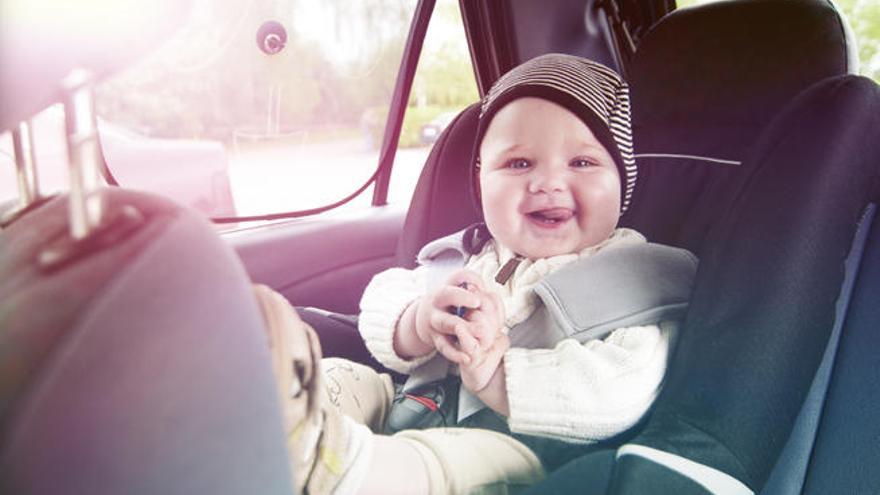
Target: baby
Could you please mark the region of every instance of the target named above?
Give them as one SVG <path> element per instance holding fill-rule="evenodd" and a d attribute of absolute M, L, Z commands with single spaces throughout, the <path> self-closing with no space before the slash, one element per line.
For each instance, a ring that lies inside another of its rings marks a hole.
<path fill-rule="evenodd" d="M 540 481 L 546 468 L 565 461 L 569 446 L 594 444 L 628 430 L 647 412 L 662 383 L 676 322 L 685 307 L 697 261 L 687 251 L 647 243 L 636 231 L 617 227 L 619 216 L 628 208 L 636 181 L 627 85 L 606 66 L 573 56 L 552 54 L 530 60 L 501 77 L 482 101 L 475 151 L 473 189 L 485 222 L 431 243 L 421 250 L 416 270 L 394 268 L 376 275 L 362 296 L 359 329 L 371 353 L 387 367 L 410 376 L 397 391 L 389 376 L 342 359 L 324 359 L 318 372 L 317 340 L 281 297 L 262 287 L 256 290 L 267 319 L 282 396 L 297 487 L 312 493 L 505 493 Z"/>

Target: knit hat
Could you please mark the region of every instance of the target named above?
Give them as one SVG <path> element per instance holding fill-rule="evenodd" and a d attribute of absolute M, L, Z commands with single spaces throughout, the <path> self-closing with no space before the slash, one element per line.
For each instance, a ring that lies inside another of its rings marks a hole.
<path fill-rule="evenodd" d="M 479 149 L 484 135 L 494 115 L 509 102 L 522 97 L 538 97 L 560 105 L 573 113 L 583 121 L 613 158 L 618 169 L 621 183 L 621 213 L 625 212 L 630 204 L 637 177 L 637 172 L 633 152 L 628 86 L 616 72 L 606 66 L 580 57 L 563 54 L 546 54 L 534 58 L 514 68 L 498 79 L 482 100 L 474 158 L 479 164 Z"/>

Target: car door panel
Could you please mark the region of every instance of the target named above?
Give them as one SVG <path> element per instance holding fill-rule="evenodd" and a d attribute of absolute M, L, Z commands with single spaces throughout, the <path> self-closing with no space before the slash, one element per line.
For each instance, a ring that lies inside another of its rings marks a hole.
<path fill-rule="evenodd" d="M 337 213 L 317 218 L 299 219 L 230 233 L 225 236 L 238 253 L 253 281 L 265 284 L 277 290 L 297 306 L 311 306 L 342 313 L 356 313 L 362 291 L 374 274 L 394 265 L 398 237 L 403 224 L 405 209 L 397 206 L 372 207 L 359 212 Z"/>

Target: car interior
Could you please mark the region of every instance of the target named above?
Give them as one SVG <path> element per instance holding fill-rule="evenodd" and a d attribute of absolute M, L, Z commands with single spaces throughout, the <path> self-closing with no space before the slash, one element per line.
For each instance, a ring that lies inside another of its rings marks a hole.
<path fill-rule="evenodd" d="M 880 493 L 880 426 L 875 419 L 880 405 L 880 360 L 876 352 L 880 322 L 880 227 L 875 212 L 880 192 L 880 107 L 880 87 L 858 73 L 855 43 L 847 22 L 831 0 L 731 0 L 679 9 L 670 1 L 564 0 L 548 10 L 542 1 L 460 1 L 480 95 L 507 69 L 541 53 L 564 52 L 592 58 L 619 70 L 630 84 L 639 186 L 621 225 L 639 230 L 651 241 L 689 249 L 701 259 L 692 299 L 662 392 L 648 416 L 618 443 L 606 445 L 557 469 L 527 493 L 572 493 L 590 489 L 613 493 Z M 100 185 L 94 117 L 78 83 L 68 78 L 72 65 L 24 76 L 42 85 L 3 87 L 3 128 L 14 132 L 21 200 L 0 212 L 0 493 L 290 493 L 290 475 L 270 361 L 250 283 L 263 283 L 282 293 L 318 331 L 325 355 L 346 357 L 378 367 L 356 333 L 358 301 L 371 276 L 388 267 L 415 267 L 416 253 L 430 240 L 461 230 L 479 219 L 468 188 L 479 102 L 462 110 L 434 142 L 406 211 L 388 206 L 242 228 L 219 236 L 205 217 L 158 195 Z M 44 198 L 29 194 L 27 136 L 20 122 L 55 100 L 65 103 L 72 183 L 71 193 Z M 401 120 L 434 1 L 421 1 L 416 9 L 389 114 Z M 152 40 L 139 39 L 125 60 L 78 59 L 96 78 L 140 56 Z M 388 124 L 376 179 L 378 190 L 392 167 L 400 125 Z M 154 43 L 168 35 L 165 29 L 152 34 Z"/>

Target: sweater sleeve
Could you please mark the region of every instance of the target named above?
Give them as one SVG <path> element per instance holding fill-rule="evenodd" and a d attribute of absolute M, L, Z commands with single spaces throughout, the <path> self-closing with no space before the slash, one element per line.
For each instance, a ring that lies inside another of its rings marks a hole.
<path fill-rule="evenodd" d="M 573 339 L 562 340 L 554 349 L 531 349 L 513 348 L 506 353 L 504 361 L 510 410 L 509 425 L 513 432 L 551 437 L 574 442 L 593 443 L 621 432 L 634 425 L 650 407 L 663 381 L 674 324 L 670 322 L 658 325 L 619 328 L 603 339 L 592 340 L 582 344 Z"/>
<path fill-rule="evenodd" d="M 393 348 L 393 339 L 395 328 L 405 309 L 416 299 L 425 293 L 425 269 L 420 267 L 413 270 L 398 268 L 392 268 L 374 276 L 364 291 L 360 304 L 360 314 L 358 322 L 359 331 L 372 355 L 385 366 L 395 371 L 408 374 L 415 368 L 433 357 L 436 352 L 411 360 L 407 360 L 399 356 Z"/>

